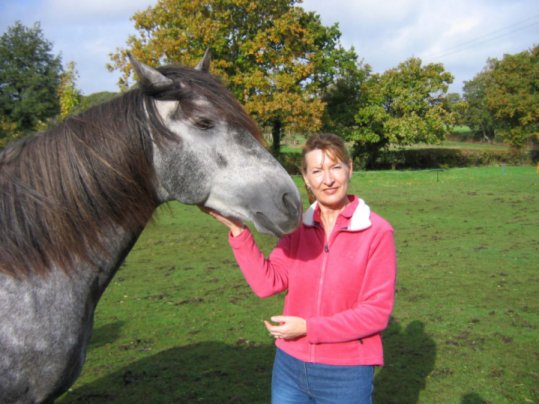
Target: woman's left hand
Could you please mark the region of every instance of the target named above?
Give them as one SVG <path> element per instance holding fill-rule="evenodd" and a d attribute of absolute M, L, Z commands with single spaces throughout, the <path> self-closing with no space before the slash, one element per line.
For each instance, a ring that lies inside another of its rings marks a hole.
<path fill-rule="evenodd" d="M 265 320 L 264 323 L 267 329 L 272 336 L 277 339 L 281 338 L 286 339 L 292 339 L 297 338 L 303 336 L 307 334 L 307 324 L 305 319 L 299 317 L 289 316 L 271 316 L 271 322 L 279 324 L 273 324 Z"/>

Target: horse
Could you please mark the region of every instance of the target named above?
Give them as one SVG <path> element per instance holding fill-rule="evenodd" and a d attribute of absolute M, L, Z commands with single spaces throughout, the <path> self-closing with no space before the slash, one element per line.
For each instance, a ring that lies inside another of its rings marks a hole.
<path fill-rule="evenodd" d="M 266 149 L 259 128 L 218 78 L 209 73 L 210 57 L 208 51 L 194 69 L 172 64 L 153 68 L 128 55 L 137 77 L 137 86 L 111 100 L 65 120 L 52 129 L 26 137 L 7 146 L 0 155 L 0 403 L 51 403 L 69 388 L 80 374 L 91 335 L 95 308 L 101 296 L 156 209 L 162 203 L 173 200 L 217 211 L 226 216 L 253 223 L 258 231 L 279 236 L 292 231 L 299 223 L 301 212 L 299 191 L 286 171 Z"/>

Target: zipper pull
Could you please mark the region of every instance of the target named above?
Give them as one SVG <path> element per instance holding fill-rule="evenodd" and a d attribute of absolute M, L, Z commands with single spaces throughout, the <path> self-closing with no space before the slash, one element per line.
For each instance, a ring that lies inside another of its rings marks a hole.
<path fill-rule="evenodd" d="M 327 253 L 329 252 L 329 248 L 327 242 L 324 246 L 324 250 L 326 254 Z"/>

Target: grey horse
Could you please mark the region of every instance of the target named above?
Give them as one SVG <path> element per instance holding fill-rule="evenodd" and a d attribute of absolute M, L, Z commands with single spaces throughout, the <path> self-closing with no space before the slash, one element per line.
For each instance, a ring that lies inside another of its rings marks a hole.
<path fill-rule="evenodd" d="M 219 80 L 209 73 L 209 56 L 208 52 L 194 70 L 172 65 L 155 69 L 130 58 L 138 78 L 138 87 L 114 99 L 67 120 L 51 130 L 29 136 L 10 145 L 0 153 L 0 403 L 34 403 L 51 402 L 69 388 L 80 374 L 92 330 L 94 311 L 101 296 L 157 207 L 163 202 L 174 200 L 215 210 L 227 216 L 252 222 L 259 231 L 279 236 L 294 230 L 301 216 L 300 195 L 291 178 L 261 144 L 260 130 Z"/>

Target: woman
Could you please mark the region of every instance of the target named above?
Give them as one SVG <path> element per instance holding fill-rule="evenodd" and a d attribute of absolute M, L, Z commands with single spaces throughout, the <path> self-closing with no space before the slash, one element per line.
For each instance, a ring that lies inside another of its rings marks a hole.
<path fill-rule="evenodd" d="M 316 200 L 304 214 L 303 222 L 296 231 L 280 239 L 276 247 L 266 260 L 257 247 L 249 230 L 243 224 L 212 212 L 208 213 L 230 228 L 229 241 L 242 272 L 253 291 L 262 298 L 286 291 L 283 314 L 271 318 L 271 322 L 265 321 L 266 328 L 275 339 L 277 348 L 272 377 L 272 403 L 372 403 L 374 367 L 383 364 L 381 333 L 386 327 L 393 307 L 396 266 L 393 230 L 390 224 L 369 209 L 364 201 L 347 193 L 352 171 L 352 162 L 341 138 L 332 134 L 318 134 L 308 140 L 303 151 L 302 173 L 306 185 Z"/>

